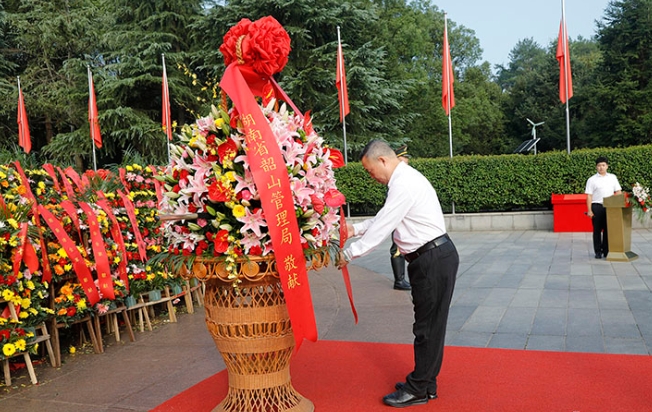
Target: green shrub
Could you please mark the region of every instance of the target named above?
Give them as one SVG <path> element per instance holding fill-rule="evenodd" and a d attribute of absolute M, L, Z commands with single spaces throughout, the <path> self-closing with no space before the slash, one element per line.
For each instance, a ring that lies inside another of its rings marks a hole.
<path fill-rule="evenodd" d="M 532 155 L 462 156 L 452 158 L 412 159 L 409 164 L 425 175 L 437 191 L 444 212 L 450 212 L 453 201 L 456 213 L 551 209 L 551 194 L 584 193 L 586 181 L 595 171 L 595 159 L 599 156 L 606 156 L 609 160 L 609 172 L 616 174 L 624 190 L 629 190 L 634 183 L 638 182 L 647 187 L 652 186 L 652 145 L 618 148 L 582 149 L 571 152 L 548 152 Z M 373 214 L 382 207 L 387 189 L 371 179 L 358 161 L 336 171 L 338 187 L 347 197 L 353 214 Z"/>

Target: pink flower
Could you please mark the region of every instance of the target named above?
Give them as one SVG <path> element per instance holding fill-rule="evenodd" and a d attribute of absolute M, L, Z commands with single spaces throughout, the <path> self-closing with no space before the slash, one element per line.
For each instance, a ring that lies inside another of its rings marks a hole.
<path fill-rule="evenodd" d="M 198 128 L 198 129 L 202 136 L 207 136 L 208 132 L 214 128 L 214 121 L 212 117 L 211 116 L 207 116 L 207 117 L 197 119 L 196 123 Z"/>
<path fill-rule="evenodd" d="M 263 212 L 261 208 L 256 209 L 254 213 L 251 212 L 249 208 L 245 208 L 245 216 L 236 219 L 244 224 L 240 231 L 245 236 L 247 231 L 252 231 L 258 238 L 262 237 L 261 227 L 267 227 L 267 223 L 265 221 L 263 216 Z"/>
<path fill-rule="evenodd" d="M 296 204 L 302 207 L 306 206 L 310 204 L 311 200 L 310 196 L 314 194 L 315 192 L 313 188 L 309 187 L 303 179 L 292 178 L 290 181 L 290 187 L 292 192 L 295 199 L 295 204 Z"/>
<path fill-rule="evenodd" d="M 100 315 L 107 313 L 109 310 L 109 306 L 105 304 L 99 303 L 96 304 L 96 309 Z"/>

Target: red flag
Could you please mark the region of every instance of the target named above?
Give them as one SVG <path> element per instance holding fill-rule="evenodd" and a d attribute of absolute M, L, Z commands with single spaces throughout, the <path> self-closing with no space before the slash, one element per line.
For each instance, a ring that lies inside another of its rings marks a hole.
<path fill-rule="evenodd" d="M 100 132 L 100 128 L 99 123 L 97 106 L 94 87 L 92 74 L 89 66 L 88 69 L 89 97 L 88 117 L 90 128 L 90 132 L 92 140 L 98 149 L 102 147 L 102 140 Z"/>
<path fill-rule="evenodd" d="M 566 24 L 563 16 L 560 25 L 556 55 L 556 59 L 558 60 L 560 67 L 559 97 L 561 102 L 564 103 L 573 96 L 572 78 L 569 48 Z"/>
<path fill-rule="evenodd" d="M 25 106 L 24 99 L 20 85 L 20 81 L 18 78 L 18 91 L 19 95 L 18 102 L 18 109 L 17 118 L 18 128 L 19 146 L 23 148 L 26 153 L 29 153 L 31 150 L 31 140 L 30 135 L 27 115 Z"/>
<path fill-rule="evenodd" d="M 162 92 L 162 127 L 166 134 L 169 140 L 172 140 L 172 131 L 171 112 L 170 105 L 168 84 L 166 68 L 165 63 L 165 59 L 164 55 L 162 56 L 163 62 L 163 69 Z"/>
<path fill-rule="evenodd" d="M 445 17 L 445 27 L 443 49 L 442 79 L 442 105 L 447 116 L 449 116 L 451 109 L 455 106 L 454 91 L 453 85 L 454 81 L 454 75 L 452 67 L 447 31 L 447 21 Z"/>
<path fill-rule="evenodd" d="M 345 116 L 350 113 L 350 111 L 346 81 L 346 76 L 343 57 L 342 47 L 340 42 L 338 41 L 337 67 L 336 82 L 336 86 L 338 90 L 338 94 L 340 113 L 340 122 L 342 122 Z"/>

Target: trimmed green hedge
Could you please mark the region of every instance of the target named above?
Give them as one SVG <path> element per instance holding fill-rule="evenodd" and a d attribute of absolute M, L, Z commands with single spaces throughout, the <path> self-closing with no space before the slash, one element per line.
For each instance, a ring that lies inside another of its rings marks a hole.
<path fill-rule="evenodd" d="M 449 213 L 454 200 L 456 213 L 551 209 L 551 194 L 584 193 L 586 181 L 595 171 L 595 159 L 599 156 L 606 156 L 609 160 L 609 172 L 616 174 L 624 190 L 629 190 L 634 183 L 638 182 L 647 187 L 652 186 L 652 145 L 619 149 L 609 148 L 576 150 L 568 154 L 564 152 L 548 152 L 535 155 L 461 156 L 452 158 L 412 159 L 409 164 L 420 171 L 430 180 L 437 192 L 444 211 Z M 384 203 L 386 188 L 372 180 L 360 164 L 356 162 L 336 171 L 338 187 L 346 196 L 350 203 L 353 214 L 374 214 Z"/>

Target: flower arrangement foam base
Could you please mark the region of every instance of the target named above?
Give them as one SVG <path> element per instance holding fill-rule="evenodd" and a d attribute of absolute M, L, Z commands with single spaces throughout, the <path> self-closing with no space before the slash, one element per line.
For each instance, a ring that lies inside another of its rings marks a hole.
<path fill-rule="evenodd" d="M 181 275 L 186 278 L 196 278 L 205 282 L 206 288 L 204 300 L 207 326 L 225 362 L 228 371 L 229 387 L 227 396 L 213 411 L 238 412 L 250 411 L 265 412 L 314 412 L 314 405 L 295 390 L 292 386 L 289 367 L 295 344 L 291 325 L 281 284 L 273 255 L 263 257 L 243 258 L 237 262 L 241 283 L 235 289 L 223 261 L 218 260 L 198 259 L 194 264 L 191 273 L 183 269 Z M 328 264 L 329 256 L 326 252 L 314 256 L 310 263 L 311 269 L 318 269 Z"/>

